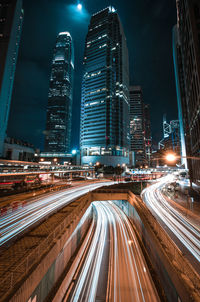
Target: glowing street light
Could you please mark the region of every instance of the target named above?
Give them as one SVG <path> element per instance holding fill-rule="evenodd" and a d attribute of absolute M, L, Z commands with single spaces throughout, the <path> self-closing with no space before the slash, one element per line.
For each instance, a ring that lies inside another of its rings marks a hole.
<path fill-rule="evenodd" d="M 170 153 L 166 155 L 166 160 L 169 162 L 173 162 L 177 159 L 175 155 L 171 153 Z"/>

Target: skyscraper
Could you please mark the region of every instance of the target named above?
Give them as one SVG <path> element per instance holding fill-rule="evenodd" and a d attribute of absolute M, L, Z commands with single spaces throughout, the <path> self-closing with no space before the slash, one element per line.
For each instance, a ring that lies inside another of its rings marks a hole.
<path fill-rule="evenodd" d="M 135 156 L 135 166 L 139 166 L 144 164 L 146 163 L 145 158 L 145 137 L 144 110 L 144 106 L 143 101 L 142 88 L 139 86 L 130 86 L 130 150 L 134 152 Z"/>
<path fill-rule="evenodd" d="M 18 53 L 20 39 L 23 19 L 23 15 L 22 0 L 0 0 L 0 156 L 4 155 L 3 154 L 4 140 L 6 135 L 7 125 L 8 120 L 11 101 L 13 86 L 15 72 Z"/>
<path fill-rule="evenodd" d="M 50 81 L 47 112 L 46 128 L 45 147 L 45 152 L 56 153 L 66 153 L 70 152 L 71 142 L 71 131 L 72 109 L 73 78 L 74 68 L 74 52 L 72 38 L 69 32 L 61 32 L 58 36 L 56 42 L 53 55 L 52 68 L 51 72 Z"/>
<path fill-rule="evenodd" d="M 181 148 L 180 129 L 180 125 L 179 120 L 172 120 L 168 123 L 166 119 L 166 113 L 163 117 L 163 139 L 159 142 L 158 146 L 160 150 L 162 149 L 166 151 L 171 151 L 175 152 L 178 156 L 181 154 Z"/>
<path fill-rule="evenodd" d="M 177 14 L 178 18 L 177 23 L 178 34 L 180 49 L 181 61 L 183 72 L 178 75 L 180 81 L 184 80 L 184 95 L 181 95 L 183 106 L 182 108 L 183 112 L 183 117 L 187 118 L 185 130 L 188 141 L 186 141 L 187 153 L 187 157 L 200 157 L 200 4 L 199 0 L 177 0 Z M 199 184 L 200 182 L 200 160 L 193 159 L 188 161 L 188 165 L 190 172 L 191 180 Z"/>
<path fill-rule="evenodd" d="M 85 48 L 83 64 L 84 64 L 84 71 L 82 83 L 81 118 L 81 146 L 82 164 L 94 164 L 97 162 L 107 165 L 114 165 L 128 163 L 129 159 L 128 153 L 129 147 L 129 74 L 128 52 L 125 35 L 118 15 L 116 11 L 113 7 L 109 7 L 93 15 L 91 18 L 85 43 Z"/>
<path fill-rule="evenodd" d="M 144 122 L 145 146 L 145 154 L 146 160 L 149 166 L 150 166 L 151 162 L 152 143 L 151 128 L 150 111 L 150 105 L 148 104 L 144 104 Z"/>
<path fill-rule="evenodd" d="M 174 66 L 176 85 L 177 98 L 178 110 L 178 115 L 180 128 L 180 132 L 181 154 L 181 162 L 187 169 L 186 150 L 186 143 L 185 143 L 187 131 L 183 130 L 187 128 L 187 117 L 182 114 L 186 111 L 184 110 L 185 104 L 185 90 L 184 77 L 182 61 L 181 52 L 181 48 L 178 30 L 177 29 L 177 24 L 173 29 L 173 52 Z"/>

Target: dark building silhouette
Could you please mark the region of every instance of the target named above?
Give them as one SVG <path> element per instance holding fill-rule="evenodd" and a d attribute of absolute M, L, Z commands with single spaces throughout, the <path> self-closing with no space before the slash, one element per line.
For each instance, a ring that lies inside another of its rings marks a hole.
<path fill-rule="evenodd" d="M 184 88 L 184 97 L 182 97 L 183 109 L 183 118 L 186 118 L 185 127 L 186 137 L 188 141 L 186 142 L 187 150 L 187 156 L 192 157 L 200 157 L 200 0 L 177 0 L 177 13 L 178 17 L 177 24 L 178 33 L 180 41 L 180 50 L 183 68 Z M 200 160 L 193 159 L 188 161 L 188 164 L 190 172 L 191 180 L 199 184 L 200 182 Z M 181 81 L 181 77 L 179 76 Z"/>
<path fill-rule="evenodd" d="M 0 0 L 0 158 L 3 154 L 4 142 L 6 136 L 7 124 L 8 120 L 11 101 L 13 86 L 18 53 L 19 46 L 22 26 L 23 19 L 23 15 L 22 0 Z"/>
<path fill-rule="evenodd" d="M 129 72 L 128 53 L 125 35 L 118 15 L 116 11 L 113 7 L 109 7 L 91 16 L 90 22 L 86 38 L 83 65 L 84 63 L 84 71 L 82 83 L 81 118 L 81 148 L 82 164 L 94 164 L 97 162 L 104 164 L 113 166 L 129 162 L 129 81 Z"/>
<path fill-rule="evenodd" d="M 48 101 L 47 114 L 46 127 L 45 148 L 45 152 L 56 153 L 69 153 L 71 146 L 71 132 L 72 110 L 72 100 L 73 84 L 74 62 L 74 52 L 72 40 L 70 33 L 66 32 L 61 32 L 58 36 L 56 41 L 56 45 L 54 49 L 52 67 L 50 81 Z"/>
<path fill-rule="evenodd" d="M 146 163 L 145 142 L 145 126 L 144 111 L 144 107 L 142 89 L 140 86 L 130 86 L 130 151 L 134 151 L 135 161 L 135 166 L 138 167 Z"/>

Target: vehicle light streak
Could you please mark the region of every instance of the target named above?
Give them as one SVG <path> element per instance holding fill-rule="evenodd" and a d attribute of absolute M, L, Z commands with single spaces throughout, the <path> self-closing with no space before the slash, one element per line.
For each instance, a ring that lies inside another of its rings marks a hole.
<path fill-rule="evenodd" d="M 187 218 L 183 216 L 180 212 L 171 206 L 162 193 L 162 188 L 168 183 L 172 182 L 173 179 L 172 176 L 167 176 L 162 178 L 159 182 L 149 187 L 143 191 L 142 195 L 143 199 L 149 208 L 153 210 L 158 216 L 182 243 L 197 260 L 200 261 L 200 229 L 198 226 L 194 226 L 192 222 Z"/>
<path fill-rule="evenodd" d="M 10 240 L 17 235 L 24 231 L 31 226 L 41 221 L 46 217 L 52 214 L 73 201 L 84 194 L 90 191 L 105 185 L 110 185 L 114 182 L 101 182 L 103 183 L 98 183 L 87 185 L 83 187 L 70 189 L 63 191 L 59 193 L 48 195 L 48 197 L 38 197 L 35 201 L 30 204 L 11 213 L 9 213 L 0 218 L 0 246 L 4 244 Z"/>
<path fill-rule="evenodd" d="M 67 301 L 97 301 L 98 299 L 97 293 L 100 292 L 99 288 L 102 283 L 100 272 L 101 267 L 106 270 L 104 258 L 106 257 L 105 249 L 107 244 L 109 244 L 109 262 L 108 279 L 104 294 L 107 298 L 104 301 L 160 301 L 158 296 L 140 247 L 130 222 L 125 214 L 112 202 L 100 202 L 98 201 L 93 203 L 97 214 L 97 219 L 95 232 L 82 268 L 78 276 L 71 294 Z M 109 241 L 105 240 L 110 237 Z M 102 287 L 100 289 L 102 293 Z"/>

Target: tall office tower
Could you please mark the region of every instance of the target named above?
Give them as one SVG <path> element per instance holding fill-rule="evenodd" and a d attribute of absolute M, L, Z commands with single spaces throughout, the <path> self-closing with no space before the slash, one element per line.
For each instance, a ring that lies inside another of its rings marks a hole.
<path fill-rule="evenodd" d="M 146 160 L 149 166 L 150 166 L 151 162 L 152 143 L 151 128 L 150 111 L 150 105 L 148 104 L 144 104 L 144 122 L 145 140 L 145 154 Z"/>
<path fill-rule="evenodd" d="M 175 25 L 173 29 L 173 54 L 174 66 L 176 85 L 177 99 L 178 111 L 178 115 L 180 128 L 180 132 L 181 154 L 181 162 L 187 169 L 186 150 L 186 140 L 188 141 L 187 135 L 188 131 L 184 130 L 188 127 L 187 117 L 185 107 L 185 91 L 184 76 L 182 60 L 181 52 L 181 48 L 178 30 L 177 29 L 177 25 Z"/>
<path fill-rule="evenodd" d="M 166 113 L 163 117 L 163 139 L 159 142 L 158 147 L 159 149 L 163 149 L 167 151 L 173 151 L 178 155 L 182 154 L 181 153 L 181 146 L 180 129 L 180 125 L 179 120 L 171 120 L 169 124 L 166 119 Z"/>
<path fill-rule="evenodd" d="M 194 157 L 200 157 L 200 4 L 199 0 L 177 0 L 177 15 L 178 17 L 177 24 L 182 62 L 185 94 L 183 100 L 185 104 L 182 109 L 184 111 L 182 116 L 187 116 L 187 120 L 188 126 L 185 130 L 189 139 L 189 147 L 187 151 L 187 156 Z M 191 180 L 199 184 L 200 182 L 200 160 L 193 159 L 188 161 L 188 165 L 190 172 Z M 179 74 L 179 81 L 183 80 L 182 79 Z"/>
<path fill-rule="evenodd" d="M 135 166 L 138 167 L 146 163 L 145 154 L 145 139 L 144 118 L 144 110 L 143 97 L 142 90 L 140 86 L 130 86 L 130 150 L 134 152 L 135 154 Z"/>
<path fill-rule="evenodd" d="M 94 164 L 97 162 L 107 165 L 115 166 L 118 164 L 129 163 L 129 120 L 129 72 L 128 53 L 125 35 L 118 15 L 116 11 L 113 7 L 109 7 L 91 16 L 88 32 L 85 43 L 84 63 L 84 71 L 82 83 L 81 120 L 81 146 L 82 164 Z"/>
<path fill-rule="evenodd" d="M 23 19 L 23 15 L 22 0 L 0 0 L 0 158 L 3 154 L 4 142 L 6 134 L 8 120 L 12 94 L 14 78 L 19 46 L 20 39 Z"/>
<path fill-rule="evenodd" d="M 70 152 L 71 142 L 71 133 L 72 111 L 72 102 L 73 84 L 74 62 L 74 51 L 72 39 L 70 33 L 66 32 L 60 32 L 57 38 L 53 56 L 52 67 L 50 79 L 50 83 L 48 101 L 47 114 L 46 127 L 45 148 L 45 152 L 56 153 L 66 153 Z"/>

